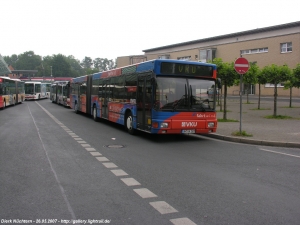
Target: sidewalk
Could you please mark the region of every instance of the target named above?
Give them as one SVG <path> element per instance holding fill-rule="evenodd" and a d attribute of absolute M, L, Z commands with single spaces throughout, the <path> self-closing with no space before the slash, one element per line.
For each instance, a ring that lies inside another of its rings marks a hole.
<path fill-rule="evenodd" d="M 258 110 L 258 100 L 249 100 L 250 104 L 246 104 L 246 96 L 243 96 L 241 130 L 253 136 L 251 137 L 235 136 L 231 133 L 240 131 L 240 99 L 239 97 L 227 99 L 227 119 L 236 120 L 238 122 L 218 122 L 217 132 L 206 135 L 206 136 L 228 141 L 262 145 L 300 148 L 300 102 L 292 101 L 292 108 L 289 108 L 289 101 L 287 97 L 285 102 L 277 101 L 277 115 L 288 116 L 293 117 L 290 119 L 268 119 L 263 117 L 273 115 L 274 105 L 274 101 L 273 96 L 267 99 L 262 97 L 260 105 L 261 110 Z M 223 119 L 223 112 L 220 112 L 220 106 L 217 106 L 217 119 Z"/>

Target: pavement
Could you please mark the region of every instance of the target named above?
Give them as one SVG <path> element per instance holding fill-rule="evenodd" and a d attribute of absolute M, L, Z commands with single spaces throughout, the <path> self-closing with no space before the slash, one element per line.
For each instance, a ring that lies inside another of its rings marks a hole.
<path fill-rule="evenodd" d="M 272 146 L 285 147 L 300 148 L 300 97 L 293 97 L 292 103 L 292 107 L 289 107 L 289 98 L 279 98 L 277 102 L 277 115 L 285 116 L 289 116 L 289 119 L 269 119 L 264 117 L 268 116 L 272 116 L 274 109 L 274 96 L 266 97 L 261 97 L 260 110 L 258 110 L 258 98 L 256 97 L 250 99 L 248 104 L 246 95 L 242 97 L 242 119 L 240 120 L 240 96 L 228 96 L 227 101 L 227 119 L 234 120 L 237 122 L 224 122 L 218 121 L 218 127 L 216 133 L 207 134 L 205 136 L 219 139 L 227 141 L 244 143 L 261 145 Z M 235 136 L 233 133 L 241 131 L 240 130 L 252 135 L 251 137 L 245 136 Z M 223 111 L 220 111 L 220 106 L 217 106 L 217 119 L 223 119 Z"/>

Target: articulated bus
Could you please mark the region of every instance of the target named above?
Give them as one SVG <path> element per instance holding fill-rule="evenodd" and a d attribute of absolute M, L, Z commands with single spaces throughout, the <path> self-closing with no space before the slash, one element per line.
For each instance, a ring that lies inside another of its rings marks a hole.
<path fill-rule="evenodd" d="M 26 81 L 25 84 L 25 100 L 32 100 L 43 99 L 47 98 L 46 91 L 46 84 L 41 82 L 35 81 Z"/>
<path fill-rule="evenodd" d="M 70 82 L 68 81 L 55 81 L 51 86 L 51 90 L 50 99 L 52 102 L 53 103 L 61 104 L 62 105 L 68 107 L 70 106 Z"/>
<path fill-rule="evenodd" d="M 45 83 L 46 87 L 46 98 L 49 98 L 50 100 L 51 86 L 53 84 L 49 83 Z"/>
<path fill-rule="evenodd" d="M 25 99 L 24 82 L 18 79 L 11 79 L 8 77 L 0 77 L 0 109 L 2 109 L 6 107 L 11 105 L 15 105 L 19 103 L 22 103 Z"/>
<path fill-rule="evenodd" d="M 189 61 L 171 60 L 156 59 L 151 61 L 142 62 L 137 64 L 71 79 L 71 92 L 70 99 L 71 107 L 76 113 L 82 112 L 92 116 L 94 120 L 105 119 L 125 126 L 128 132 L 133 135 L 137 130 L 155 134 L 189 134 L 193 133 L 197 134 L 215 132 L 217 128 L 216 105 L 216 98 L 217 88 L 220 88 L 220 83 L 217 77 L 217 70 L 216 65 L 212 64 Z"/>

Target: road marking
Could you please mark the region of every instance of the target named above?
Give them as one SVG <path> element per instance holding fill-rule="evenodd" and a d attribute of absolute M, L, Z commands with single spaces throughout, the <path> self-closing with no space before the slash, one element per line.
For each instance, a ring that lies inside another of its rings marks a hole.
<path fill-rule="evenodd" d="M 176 219 L 171 219 L 170 221 L 175 225 L 196 225 L 194 222 L 187 218 L 178 218 Z"/>
<path fill-rule="evenodd" d="M 97 160 L 101 162 L 102 162 L 111 161 L 105 157 L 96 157 Z"/>
<path fill-rule="evenodd" d="M 81 142 L 80 140 L 76 142 L 83 144 L 88 142 L 82 140 Z"/>
<path fill-rule="evenodd" d="M 165 214 L 178 212 L 177 210 L 164 201 L 159 201 L 155 202 L 150 202 L 149 204 L 152 206 L 158 211 L 162 214 Z"/>
<path fill-rule="evenodd" d="M 131 186 L 142 185 L 140 183 L 133 178 L 121 178 L 121 179 L 127 186 Z"/>
<path fill-rule="evenodd" d="M 121 169 L 114 169 L 116 170 L 111 170 L 111 172 L 115 174 L 117 176 L 124 176 L 128 175 L 126 172 Z"/>
<path fill-rule="evenodd" d="M 152 192 L 146 188 L 142 188 L 138 189 L 133 189 L 135 192 L 143 198 L 150 198 L 157 197 L 157 195 L 156 195 Z"/>
<path fill-rule="evenodd" d="M 260 148 L 259 149 L 263 151 L 270 152 L 283 155 L 289 156 L 293 157 L 300 158 L 300 156 L 290 154 L 279 152 L 266 149 Z"/>
<path fill-rule="evenodd" d="M 38 103 L 36 102 L 54 121 L 58 124 L 71 136 L 79 143 L 88 151 L 90 151 L 90 154 L 94 156 L 102 155 L 101 153 L 97 152 L 95 148 L 93 148 L 88 144 L 82 144 L 87 143 L 65 126 L 49 112 Z M 178 212 L 177 210 L 164 201 L 157 201 L 155 202 L 150 202 L 149 204 L 158 211 L 162 214 L 166 214 Z M 59 181 L 56 173 L 53 168 L 49 157 L 45 148 L 44 149 L 45 151 L 52 170 L 55 175 L 56 179 L 59 184 L 60 188 L 66 203 L 67 203 L 69 211 L 70 211 L 73 219 L 75 219 L 75 215 L 68 200 L 64 190 Z M 158 196 L 146 188 L 140 188 L 138 189 L 133 189 L 140 197 L 145 198 L 153 198 Z M 175 225 L 195 225 L 194 222 L 187 218 L 178 218 L 169 220 Z M 141 184 L 133 178 L 120 178 L 127 186 L 136 186 Z M 128 174 L 124 171 L 120 169 L 111 170 L 112 174 L 113 173 L 117 176 L 127 176 Z M 110 162 L 106 163 L 101 163 L 107 168 L 117 168 L 118 166 L 113 163 Z M 110 161 L 105 157 L 96 157 L 97 160 L 101 162 L 106 161 Z M 288 154 L 283 153 L 275 152 L 276 153 L 292 156 Z M 300 156 L 294 156 L 295 157 L 300 157 Z M 116 138 L 111 138 L 114 140 Z M 265 150 L 264 148 L 260 150 Z M 274 151 L 266 150 L 272 152 Z M 37 125 L 36 127 L 38 132 Z"/>
<path fill-rule="evenodd" d="M 117 166 L 113 163 L 101 163 L 107 168 L 116 168 L 119 166 Z"/>
<path fill-rule="evenodd" d="M 98 152 L 90 152 L 91 155 L 94 156 L 101 156 L 102 154 Z M 98 158 L 100 157 L 96 157 Z"/>
<path fill-rule="evenodd" d="M 88 144 L 80 144 L 84 147 L 92 147 Z"/>
<path fill-rule="evenodd" d="M 84 140 L 81 138 L 75 138 L 73 139 L 79 141 L 80 140 Z"/>

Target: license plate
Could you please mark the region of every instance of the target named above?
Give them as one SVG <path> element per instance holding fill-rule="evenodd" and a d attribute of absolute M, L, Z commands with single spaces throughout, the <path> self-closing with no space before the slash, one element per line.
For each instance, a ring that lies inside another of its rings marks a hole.
<path fill-rule="evenodd" d="M 182 130 L 182 133 L 195 133 L 195 130 Z"/>

